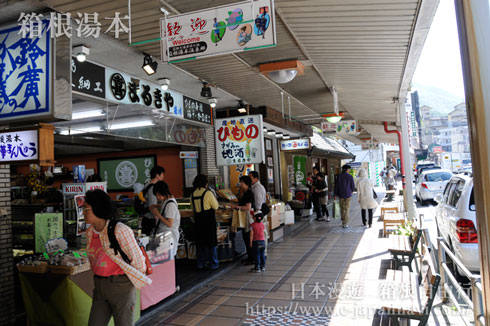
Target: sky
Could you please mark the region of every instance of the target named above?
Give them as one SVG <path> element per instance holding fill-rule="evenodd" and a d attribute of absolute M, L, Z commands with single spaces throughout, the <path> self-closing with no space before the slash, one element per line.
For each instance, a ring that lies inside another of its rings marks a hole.
<path fill-rule="evenodd" d="M 464 90 L 460 55 L 454 4 L 454 0 L 440 0 L 439 6 L 433 21 L 414 75 L 413 83 L 437 87 L 445 90 L 459 97 L 464 97 Z"/>

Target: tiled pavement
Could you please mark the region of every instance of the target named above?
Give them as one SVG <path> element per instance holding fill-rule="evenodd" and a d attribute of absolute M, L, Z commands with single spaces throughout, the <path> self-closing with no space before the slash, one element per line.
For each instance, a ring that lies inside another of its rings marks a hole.
<path fill-rule="evenodd" d="M 138 324 L 143 325 L 293 325 L 374 325 L 376 309 L 381 307 L 383 299 L 379 284 L 389 266 L 389 255 L 386 249 L 387 239 L 379 238 L 382 223 L 376 221 L 369 230 L 362 226 L 359 206 L 355 197 L 352 201 L 350 229 L 343 229 L 339 220 L 333 220 L 329 223 L 310 221 L 309 225 L 270 248 L 267 260 L 267 271 L 259 274 L 249 273 L 250 267 L 238 265 L 214 281 L 184 297 L 180 302 Z M 447 307 L 436 302 L 429 325 L 461 325 L 462 321 Z M 375 221 L 379 218 L 379 212 L 375 216 Z"/>

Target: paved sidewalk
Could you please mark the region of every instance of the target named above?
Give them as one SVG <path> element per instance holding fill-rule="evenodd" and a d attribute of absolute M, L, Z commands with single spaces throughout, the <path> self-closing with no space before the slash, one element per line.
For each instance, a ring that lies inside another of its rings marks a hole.
<path fill-rule="evenodd" d="M 309 225 L 298 232 L 292 234 L 280 243 L 275 243 L 269 250 L 267 261 L 267 271 L 259 274 L 249 272 L 251 266 L 238 265 L 205 286 L 184 297 L 182 301 L 138 325 L 295 325 L 374 325 L 374 312 L 382 306 L 383 298 L 379 285 L 389 267 L 390 255 L 386 249 L 388 239 L 380 238 L 383 222 L 377 222 L 379 217 L 379 208 L 375 214 L 372 228 L 368 229 L 362 225 L 357 197 L 352 199 L 350 228 L 342 229 L 340 219 L 329 222 L 308 221 Z M 436 301 L 429 325 L 462 325 L 462 320 L 452 310 Z M 379 193 L 379 201 L 384 193 Z"/>

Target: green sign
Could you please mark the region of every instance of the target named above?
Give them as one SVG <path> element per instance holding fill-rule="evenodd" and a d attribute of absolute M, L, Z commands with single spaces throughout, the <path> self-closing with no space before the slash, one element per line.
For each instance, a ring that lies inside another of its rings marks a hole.
<path fill-rule="evenodd" d="M 108 159 L 98 159 L 98 170 L 102 179 L 107 182 L 107 187 L 108 191 L 129 191 L 133 190 L 133 184 L 138 183 L 145 184 L 150 178 L 150 171 L 155 165 L 156 159 L 156 155 L 147 155 L 149 156 L 131 157 Z"/>
<path fill-rule="evenodd" d="M 306 185 L 306 174 L 307 176 L 306 169 L 306 161 L 307 157 L 305 156 L 294 156 L 293 159 L 293 163 L 295 176 L 295 180 L 296 184 L 303 183 L 301 184 Z"/>
<path fill-rule="evenodd" d="M 63 217 L 62 213 L 36 213 L 35 216 L 35 252 L 40 253 L 45 251 L 45 245 L 48 240 L 54 239 L 58 238 L 63 237 Z"/>

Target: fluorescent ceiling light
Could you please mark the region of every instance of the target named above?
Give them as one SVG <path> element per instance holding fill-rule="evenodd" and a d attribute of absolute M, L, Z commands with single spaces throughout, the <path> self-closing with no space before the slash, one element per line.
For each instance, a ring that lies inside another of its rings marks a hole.
<path fill-rule="evenodd" d="M 285 135 L 281 138 L 285 140 L 290 139 L 290 135 Z"/>
<path fill-rule="evenodd" d="M 279 138 L 283 137 L 284 134 L 281 132 L 277 132 L 275 136 Z"/>
<path fill-rule="evenodd" d="M 109 130 L 113 130 L 129 128 L 135 128 L 140 127 L 151 126 L 155 124 L 153 120 L 148 120 L 150 119 L 144 120 L 132 120 L 126 119 L 125 121 L 121 120 L 117 121 L 117 119 L 109 128 Z"/>
<path fill-rule="evenodd" d="M 247 112 L 245 108 L 238 108 L 238 112 L 241 113 L 246 113 Z"/>
<path fill-rule="evenodd" d="M 268 135 L 273 136 L 275 135 L 275 131 L 273 130 L 268 130 Z"/>
<path fill-rule="evenodd" d="M 99 126 L 96 126 L 92 127 L 81 128 L 71 129 L 65 129 L 60 131 L 60 134 L 63 135 L 74 135 L 86 133 L 91 132 L 98 132 L 102 131 L 102 128 Z"/>
<path fill-rule="evenodd" d="M 86 118 L 102 116 L 104 115 L 104 111 L 101 109 L 97 109 L 99 110 L 91 110 L 85 111 L 73 112 L 72 116 L 72 120 L 82 119 Z"/>

